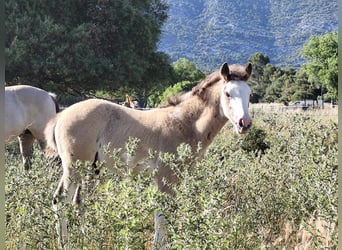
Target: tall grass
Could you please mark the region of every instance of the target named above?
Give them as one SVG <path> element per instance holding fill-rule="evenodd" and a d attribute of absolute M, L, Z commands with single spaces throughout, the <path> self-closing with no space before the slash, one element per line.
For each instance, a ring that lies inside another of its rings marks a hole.
<path fill-rule="evenodd" d="M 187 145 L 181 145 L 178 155 L 165 154 L 161 159 L 173 166 L 183 181 L 175 188 L 176 196 L 171 198 L 159 193 L 154 184 L 152 175 L 135 175 L 119 176 L 105 169 L 97 179 L 89 175 L 87 192 L 83 192 L 84 201 L 76 214 L 73 205 L 65 204 L 62 211 L 69 219 L 70 243 L 72 249 L 150 249 L 154 231 L 153 212 L 157 209 L 163 210 L 168 222 L 168 238 L 171 249 L 292 249 L 308 249 L 337 248 L 337 124 L 333 121 L 315 118 L 298 113 L 288 114 L 269 113 L 259 117 L 255 117 L 253 130 L 247 135 L 240 137 L 235 135 L 231 125 L 227 124 L 208 150 L 205 158 L 191 168 L 190 164 L 196 152 L 192 152 Z M 39 150 L 35 151 L 32 170 L 25 172 L 19 171 L 20 159 L 16 144 L 11 144 L 6 148 L 6 249 L 58 249 L 55 228 L 55 216 L 51 208 L 52 196 L 62 172 L 60 167 L 55 165 L 51 166 Z"/>

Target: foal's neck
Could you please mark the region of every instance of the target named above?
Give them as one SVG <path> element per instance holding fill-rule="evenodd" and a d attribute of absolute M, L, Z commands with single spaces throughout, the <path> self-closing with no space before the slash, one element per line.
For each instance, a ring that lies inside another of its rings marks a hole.
<path fill-rule="evenodd" d="M 225 124 L 227 122 L 227 118 L 224 117 L 220 111 L 219 97 L 212 99 L 206 103 L 196 96 L 194 96 L 188 100 L 184 108 L 184 112 L 183 113 L 185 120 L 191 122 L 191 126 L 193 134 L 195 138 L 195 143 L 201 142 L 203 149 L 206 149 L 210 144 L 214 138 Z M 195 147 L 198 145 L 194 145 Z"/>

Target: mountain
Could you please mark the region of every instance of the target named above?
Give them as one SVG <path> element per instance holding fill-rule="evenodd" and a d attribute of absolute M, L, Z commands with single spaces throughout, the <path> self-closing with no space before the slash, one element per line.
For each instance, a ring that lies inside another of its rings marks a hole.
<path fill-rule="evenodd" d="M 299 67 L 304 61 L 301 55 L 300 50 L 312 34 L 320 35 L 330 31 L 338 31 L 338 13 L 337 0 L 245 0 L 241 1 L 231 0 L 166 0 L 170 6 L 168 19 L 163 28 L 159 46 L 159 50 L 169 54 L 173 62 L 182 57 L 194 62 L 200 69 L 206 71 L 211 71 L 218 68 L 224 62 L 245 64 L 249 58 L 257 52 L 261 52 L 269 57 L 272 64 L 282 67 L 288 66 Z"/>

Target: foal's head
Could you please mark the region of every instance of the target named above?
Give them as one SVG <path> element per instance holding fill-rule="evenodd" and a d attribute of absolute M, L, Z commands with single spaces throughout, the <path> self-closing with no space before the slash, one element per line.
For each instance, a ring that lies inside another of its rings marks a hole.
<path fill-rule="evenodd" d="M 252 125 L 252 121 L 250 117 L 248 112 L 249 100 L 251 92 L 250 88 L 246 82 L 250 76 L 252 71 L 252 65 L 249 63 L 246 67 L 239 65 L 233 65 L 229 66 L 225 63 L 221 66 L 220 71 L 221 77 L 224 82 L 223 85 L 220 100 L 221 110 L 224 115 L 231 121 L 234 126 L 237 133 L 240 134 L 246 133 Z"/>

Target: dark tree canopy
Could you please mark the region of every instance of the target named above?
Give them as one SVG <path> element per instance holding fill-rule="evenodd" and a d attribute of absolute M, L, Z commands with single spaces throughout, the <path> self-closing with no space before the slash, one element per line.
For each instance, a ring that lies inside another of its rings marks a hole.
<path fill-rule="evenodd" d="M 167 4 L 162 0 L 144 0 L 140 1 L 126 0 L 58 0 L 54 1 L 38 0 L 7 0 L 5 5 L 6 23 L 6 84 L 14 84 L 18 83 L 34 85 L 42 87 L 49 83 L 59 89 L 73 88 L 84 91 L 99 89 L 116 89 L 124 85 L 149 84 L 163 82 L 168 75 L 170 69 L 169 56 L 157 51 L 157 44 L 160 37 L 161 27 L 167 18 Z"/>
<path fill-rule="evenodd" d="M 257 52 L 249 60 L 253 66 L 253 71 L 249 82 L 251 86 L 252 90 L 251 102 L 280 102 L 286 104 L 296 101 L 310 99 L 315 100 L 319 98 L 323 98 L 328 101 L 332 96 L 325 95 L 327 90 L 320 85 L 311 79 L 318 79 L 316 76 L 319 71 L 317 70 L 311 73 L 317 72 L 314 74 L 309 75 L 310 71 L 306 70 L 310 64 L 309 62 L 299 69 L 290 68 L 288 67 L 284 69 L 270 64 L 268 56 Z M 329 73 L 334 77 L 337 72 L 337 67 L 330 67 Z M 337 54 L 329 54 L 332 62 L 337 62 Z M 312 56 L 319 56 L 319 53 L 312 53 Z M 335 83 L 335 80 L 330 82 Z"/>

